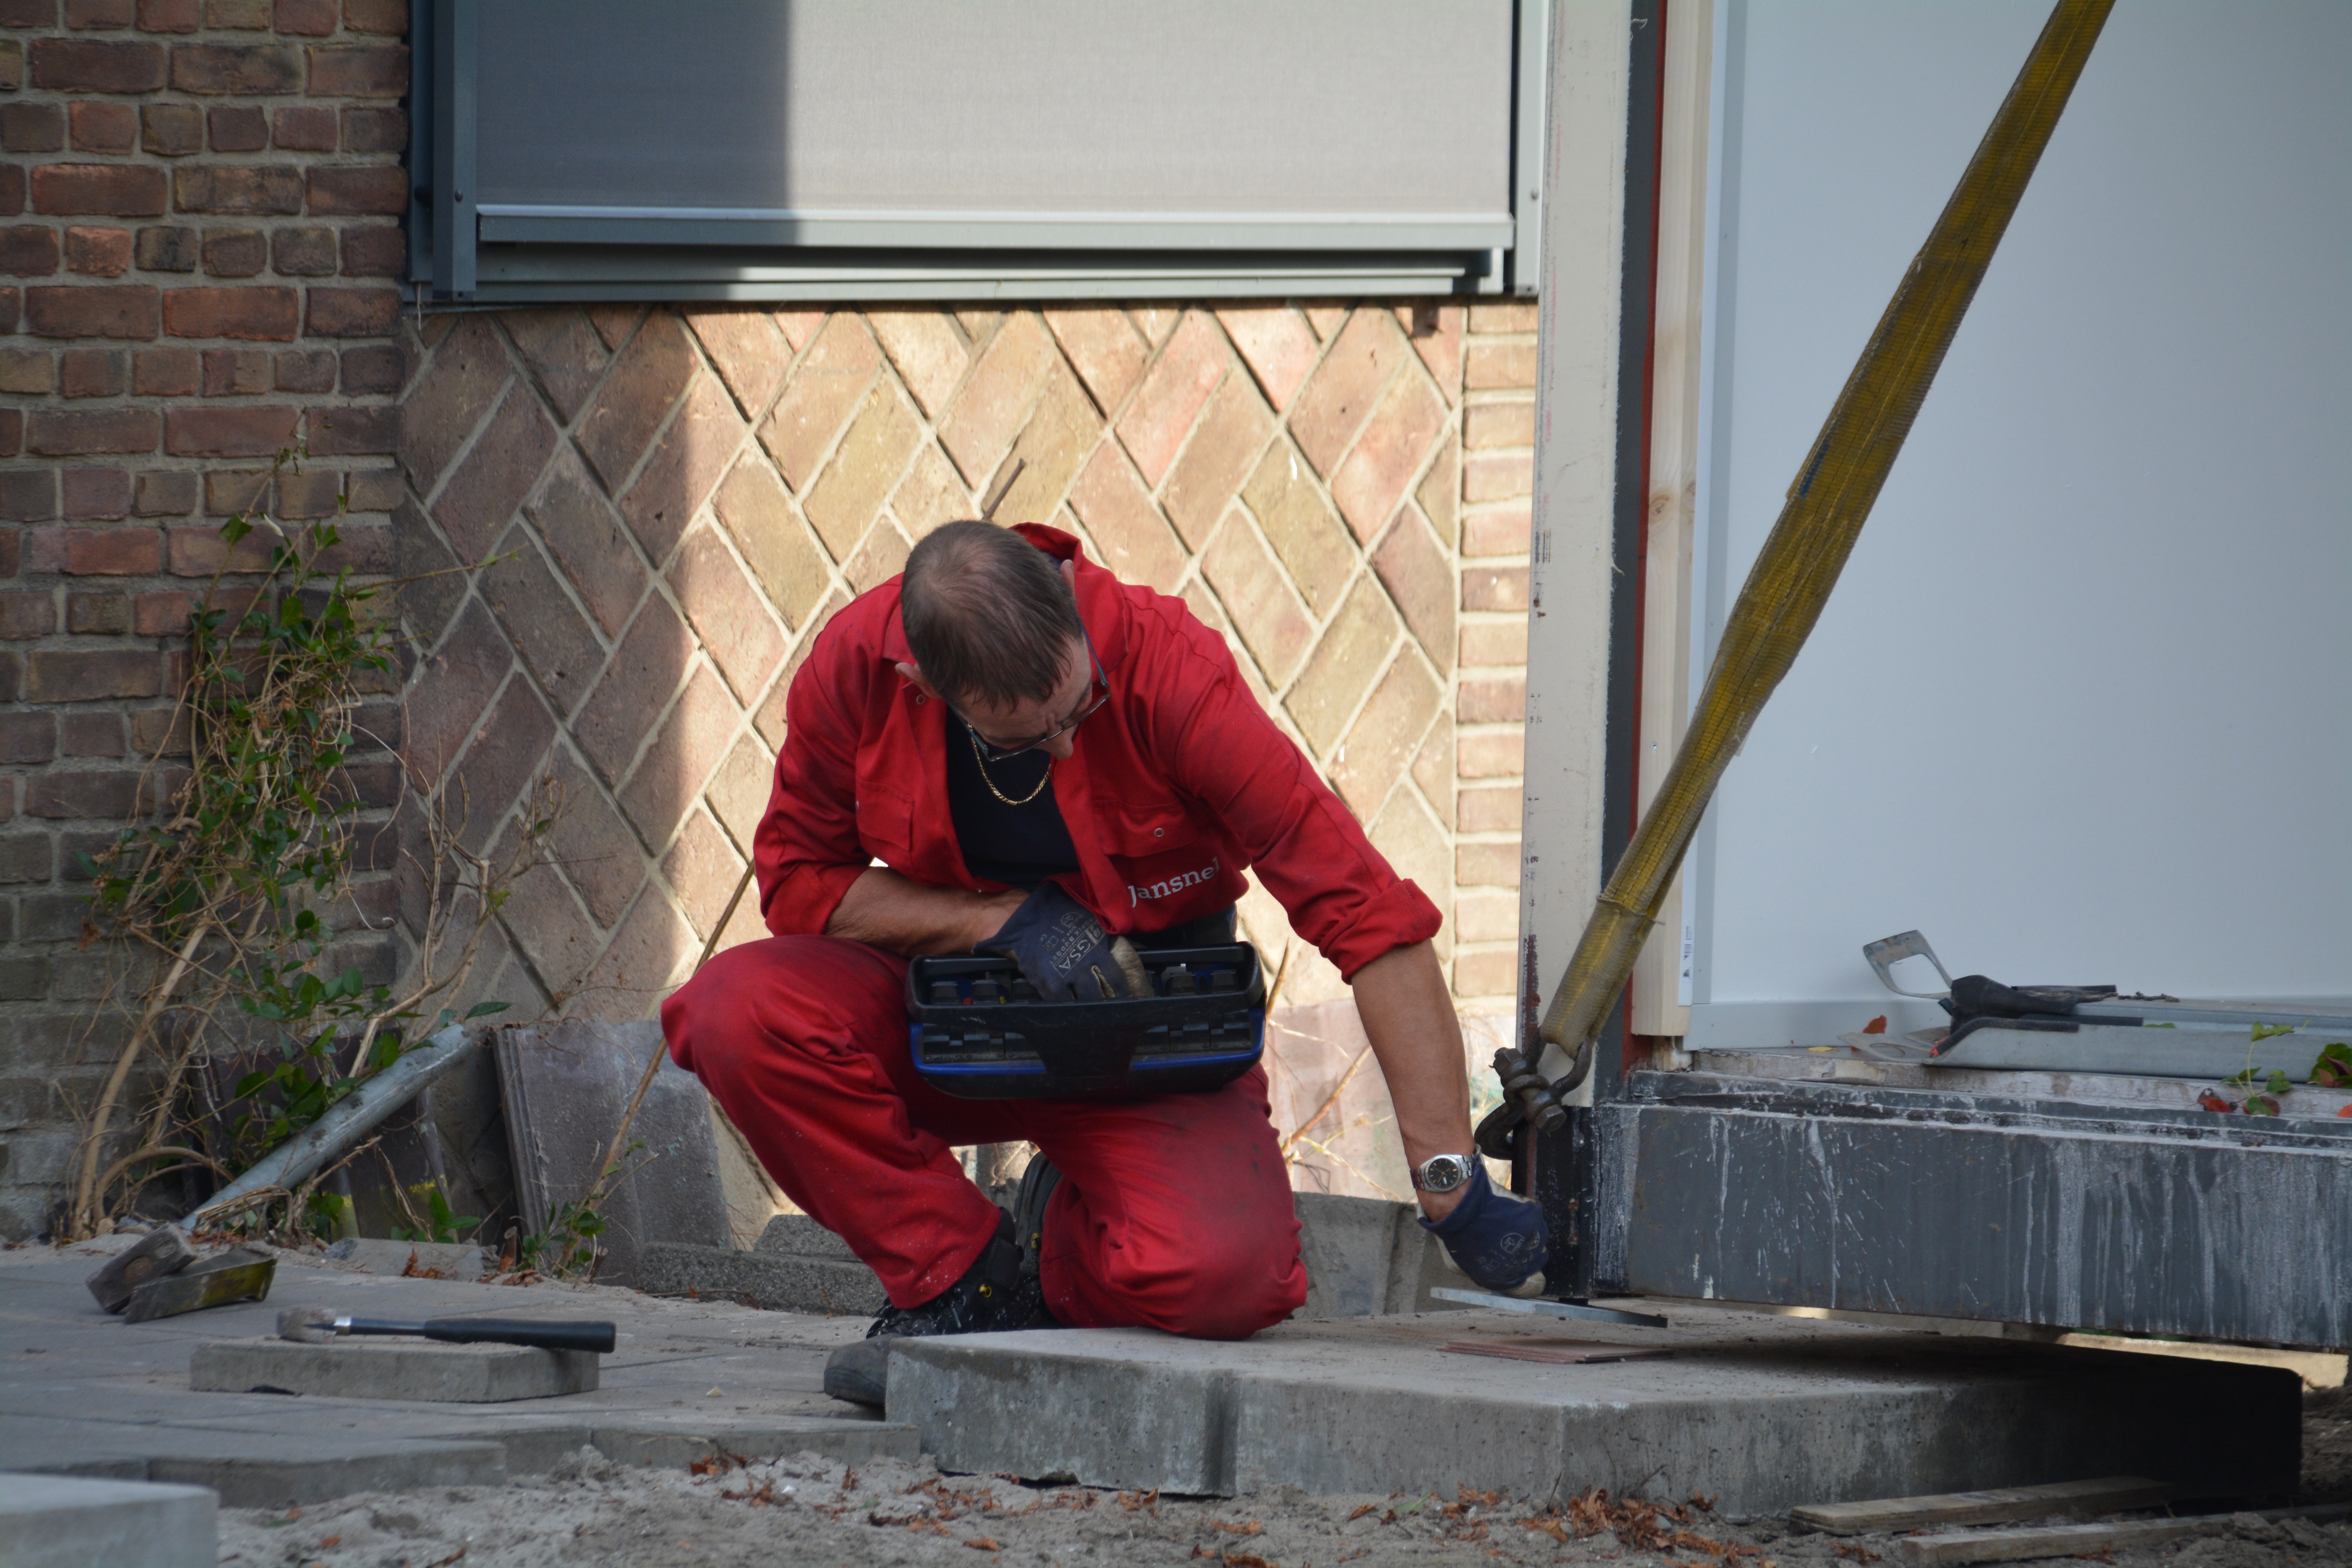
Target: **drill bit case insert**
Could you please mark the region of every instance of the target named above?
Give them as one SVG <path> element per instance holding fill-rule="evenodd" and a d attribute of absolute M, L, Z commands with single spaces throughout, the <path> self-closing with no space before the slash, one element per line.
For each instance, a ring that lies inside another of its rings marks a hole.
<path fill-rule="evenodd" d="M 1156 994 L 1118 1000 L 1055 1002 L 1040 997 L 1010 958 L 994 955 L 919 957 L 908 965 L 907 992 L 911 1052 L 918 1072 L 934 1088 L 961 1098 L 1128 1098 L 1214 1089 L 1244 1073 L 1260 1060 L 1264 1044 L 1265 981 L 1254 946 L 1237 944 L 1144 951 L 1139 955 Z"/>

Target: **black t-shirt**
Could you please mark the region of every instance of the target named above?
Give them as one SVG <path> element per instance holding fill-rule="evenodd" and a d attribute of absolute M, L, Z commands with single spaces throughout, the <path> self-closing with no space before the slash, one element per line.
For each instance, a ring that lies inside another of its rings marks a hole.
<path fill-rule="evenodd" d="M 1078 858 L 1046 773 L 1054 759 L 1042 748 L 985 764 L 985 778 L 969 728 L 950 711 L 944 715 L 947 731 L 947 787 L 951 817 L 967 868 L 976 876 L 1029 889 L 1052 877 L 1078 870 Z M 996 793 L 1025 804 L 1008 805 Z"/>

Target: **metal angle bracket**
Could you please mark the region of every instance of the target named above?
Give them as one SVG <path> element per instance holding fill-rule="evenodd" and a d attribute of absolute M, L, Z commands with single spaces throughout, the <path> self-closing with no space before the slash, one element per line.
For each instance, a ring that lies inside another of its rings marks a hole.
<path fill-rule="evenodd" d="M 1433 1298 L 1474 1306 L 1530 1314 L 1617 1323 L 1632 1326 L 1663 1328 L 1670 1326 L 1666 1317 L 1591 1306 L 1587 1304 L 1540 1299 L 1520 1299 L 1488 1293 L 1434 1287 L 1429 1292 Z"/>

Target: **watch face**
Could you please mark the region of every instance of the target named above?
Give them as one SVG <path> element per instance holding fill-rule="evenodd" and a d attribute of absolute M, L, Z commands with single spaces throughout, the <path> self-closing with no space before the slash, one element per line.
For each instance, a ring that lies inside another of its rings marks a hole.
<path fill-rule="evenodd" d="M 1424 1190 L 1442 1193 L 1453 1190 L 1465 1183 L 1470 1173 L 1468 1159 L 1459 1154 L 1444 1154 L 1433 1157 L 1423 1165 L 1420 1172 L 1421 1184 Z"/>

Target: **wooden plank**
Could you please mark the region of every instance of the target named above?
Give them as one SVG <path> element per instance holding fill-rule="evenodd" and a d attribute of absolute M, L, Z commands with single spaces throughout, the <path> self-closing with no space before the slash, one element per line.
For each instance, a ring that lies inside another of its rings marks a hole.
<path fill-rule="evenodd" d="M 2203 1516 L 1988 1531 L 1959 1531 L 1908 1537 L 1895 1542 L 1899 1558 L 1905 1564 L 1949 1565 L 2063 1557 L 2140 1547 L 2192 1538 L 2230 1534 L 2235 1528 L 2233 1515 Z M 2323 1522 L 2352 1518 L 2352 1503 L 2266 1510 L 2256 1517 L 2273 1523 L 2292 1518 Z"/>
<path fill-rule="evenodd" d="M 2098 1513 L 2160 1506 L 2170 1491 L 2165 1483 L 2139 1477 L 2114 1477 L 2061 1483 L 1892 1499 L 1800 1506 L 1790 1510 L 1792 1525 L 1841 1535 L 1917 1530 L 1933 1526 L 2020 1522 L 2059 1513 Z"/>

